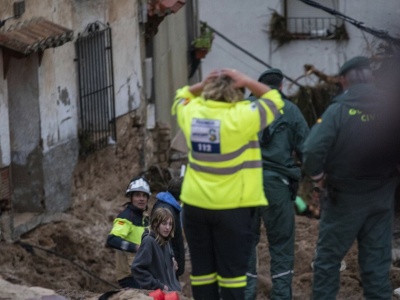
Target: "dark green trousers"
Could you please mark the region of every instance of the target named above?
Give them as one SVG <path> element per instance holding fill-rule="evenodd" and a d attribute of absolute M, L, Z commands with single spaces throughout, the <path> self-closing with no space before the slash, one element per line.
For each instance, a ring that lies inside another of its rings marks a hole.
<path fill-rule="evenodd" d="M 257 258 L 256 249 L 259 241 L 261 220 L 263 221 L 267 231 L 267 236 L 269 244 L 271 277 L 273 286 L 270 295 L 270 299 L 292 299 L 292 291 L 291 286 L 293 274 L 295 230 L 294 215 L 295 217 L 293 202 L 290 198 L 289 185 L 282 181 L 282 178 L 275 176 L 264 176 L 264 191 L 269 203 L 269 207 L 261 207 L 257 209 L 253 222 L 252 228 L 254 236 L 252 250 L 249 260 L 249 265 L 247 275 L 247 286 L 245 292 L 245 300 L 255 300 L 257 291 Z"/>
<path fill-rule="evenodd" d="M 392 289 L 390 279 L 392 230 L 394 210 L 394 194 L 397 181 L 395 180 L 386 184 L 379 189 L 366 193 L 335 193 L 335 198 L 327 196 L 322 199 L 322 212 L 320 221 L 316 255 L 314 265 L 313 293 L 312 298 L 324 300 L 335 299 L 340 286 L 340 263 L 352 245 L 355 240 L 358 244 L 358 260 L 365 299 L 391 299 Z"/>

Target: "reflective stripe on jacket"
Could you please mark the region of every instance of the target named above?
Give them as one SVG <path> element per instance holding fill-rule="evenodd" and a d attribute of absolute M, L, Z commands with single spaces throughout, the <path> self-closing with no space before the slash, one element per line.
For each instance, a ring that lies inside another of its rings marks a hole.
<path fill-rule="evenodd" d="M 143 217 L 141 221 L 143 223 L 139 225 L 132 223 L 130 220 L 122 218 L 116 218 L 113 223 L 113 227 L 110 233 L 110 234 L 121 237 L 121 238 L 137 245 L 140 245 L 141 241 L 142 235 L 144 232 L 145 227 L 148 225 L 144 217 Z"/>
<path fill-rule="evenodd" d="M 132 204 L 128 204 L 126 208 L 121 212 L 113 222 L 113 226 L 108 238 L 107 244 L 115 249 L 116 249 L 115 255 L 116 263 L 116 277 L 118 281 L 125 278 L 131 276 L 131 272 L 130 267 L 134 258 L 136 250 L 133 249 L 134 245 L 140 245 L 142 236 L 146 227 L 149 225 L 147 214 L 136 208 Z"/>
<path fill-rule="evenodd" d="M 253 102 L 247 101 L 232 103 L 210 100 L 205 100 L 200 97 L 194 98 L 187 86 L 177 91 L 176 98 L 172 108 L 172 114 L 176 114 L 178 123 L 185 136 L 189 152 L 189 164 L 186 172 L 181 194 L 181 200 L 185 203 L 198 207 L 209 209 L 227 209 L 267 205 L 267 201 L 262 188 L 262 167 L 261 156 L 257 133 L 274 121 L 276 117 L 280 115 L 279 111 L 284 105 L 278 90 L 272 90 L 265 94 L 258 100 Z"/>

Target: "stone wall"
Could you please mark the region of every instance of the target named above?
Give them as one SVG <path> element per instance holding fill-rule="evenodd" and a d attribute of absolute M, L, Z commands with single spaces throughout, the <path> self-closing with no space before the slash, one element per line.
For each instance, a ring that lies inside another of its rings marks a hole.
<path fill-rule="evenodd" d="M 171 142 L 171 126 L 166 123 L 157 122 L 155 129 L 151 132 L 154 143 L 154 153 L 153 151 L 154 159 L 154 164 L 158 164 L 161 168 L 167 168 L 169 165 L 170 148 Z"/>

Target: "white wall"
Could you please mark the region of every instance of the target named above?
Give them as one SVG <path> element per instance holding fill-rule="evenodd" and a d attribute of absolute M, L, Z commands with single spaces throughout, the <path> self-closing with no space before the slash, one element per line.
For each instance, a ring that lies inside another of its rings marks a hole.
<path fill-rule="evenodd" d="M 1 71 L 0 84 L 0 168 L 7 166 L 9 166 L 11 162 L 10 149 L 9 122 L 8 105 L 8 95 L 7 82 L 4 78 L 3 74 Z M 0 59 L 0 70 L 3 70 L 3 61 L 4 60 Z M 2 51 L 0 48 L 0 57 L 2 57 Z"/>
<path fill-rule="evenodd" d="M 346 28 L 350 37 L 349 41 L 341 42 L 322 40 L 304 40 L 292 41 L 279 48 L 275 42 L 271 43 L 267 31 L 273 9 L 283 15 L 283 1 L 271 0 L 254 0 L 250 1 L 232 0 L 201 0 L 199 4 L 201 20 L 206 22 L 212 27 L 269 65 L 280 68 L 291 78 L 296 79 L 304 74 L 303 65 L 312 64 L 320 70 L 328 74 L 336 74 L 340 66 L 348 59 L 357 55 L 371 55 L 367 45 L 377 45 L 377 39 L 347 23 Z M 368 0 L 355 0 L 349 1 L 339 0 L 339 11 L 352 18 L 363 22 L 367 26 L 388 31 L 394 35 L 400 36 L 400 31 L 398 19 L 400 18 L 400 2 L 396 0 L 386 0 L 382 6 L 382 1 Z M 255 79 L 267 68 L 228 44 L 218 36 L 216 36 L 211 51 L 202 62 L 203 77 L 213 68 L 230 67 L 243 71 Z M 307 77 L 299 80 L 299 83 L 312 85 L 316 83 L 315 77 Z M 294 92 L 295 87 L 288 91 L 289 83 L 286 79 L 284 85 L 285 92 Z M 309 6 L 311 16 L 316 8 Z M 318 15 L 317 10 L 314 15 Z"/>
<path fill-rule="evenodd" d="M 76 101 L 78 92 L 75 80 L 71 80 L 76 78 L 76 70 L 74 60 L 74 44 L 71 42 L 60 47 L 50 50 L 46 50 L 43 58 L 42 65 L 39 69 L 40 100 L 41 122 L 41 133 L 43 142 L 43 148 L 45 152 L 49 149 L 62 142 L 72 138 L 76 138 L 77 134 L 77 103 Z"/>
<path fill-rule="evenodd" d="M 238 0 L 221 0 L 217 1 L 209 0 L 201 0 L 199 3 L 199 13 L 200 19 L 234 42 L 260 59 L 269 64 L 269 43 L 267 33 L 264 32 L 269 22 L 270 8 L 277 10 L 281 10 L 281 1 L 277 0 L 273 1 L 259 0 L 246 1 Z M 203 76 L 206 76 L 211 70 L 224 67 L 237 69 L 245 72 L 253 78 L 257 78 L 266 68 L 229 44 L 219 36 L 215 35 L 211 51 L 207 55 L 202 61 L 202 68 Z"/>
<path fill-rule="evenodd" d="M 116 113 L 117 117 L 138 108 L 142 99 L 142 89 L 143 85 L 142 78 L 141 49 L 141 34 L 138 19 L 138 1 L 126 0 L 120 1 L 109 1 L 110 5 L 106 21 L 111 23 L 112 27 L 114 74 L 114 82 Z"/>
<path fill-rule="evenodd" d="M 0 78 L 0 168 L 8 166 L 11 164 L 10 136 L 9 117 L 8 92 L 7 81 L 4 77 L 3 72 L 3 57 L 2 50 L 0 47 L 0 71 L 1 69 Z M 11 0 L 2 0 L 0 6 L 0 19 L 3 20 L 7 16 L 12 15 L 13 5 Z"/>
<path fill-rule="evenodd" d="M 188 80 L 187 59 L 188 54 L 187 50 L 187 31 L 185 26 L 186 22 L 185 17 L 185 7 L 182 7 L 177 13 L 166 16 L 159 26 L 158 31 L 154 38 L 154 74 L 155 83 L 156 111 L 157 121 L 159 121 L 171 124 L 172 132 L 176 133 L 176 121 L 171 115 L 170 109 L 177 89 L 187 84 Z"/>

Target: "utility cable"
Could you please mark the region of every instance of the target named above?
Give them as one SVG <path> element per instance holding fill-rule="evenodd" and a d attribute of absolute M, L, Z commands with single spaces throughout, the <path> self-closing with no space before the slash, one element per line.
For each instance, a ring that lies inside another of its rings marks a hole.
<path fill-rule="evenodd" d="M 113 287 L 114 288 L 119 289 L 121 288 L 97 276 L 81 266 L 70 259 L 54 251 L 44 248 L 34 245 L 29 244 L 24 242 L 19 241 L 15 243 L 19 245 L 23 248 L 30 253 L 33 253 L 33 248 L 38 249 L 43 251 L 54 255 L 64 259 L 68 261 L 83 271 L 95 278 Z"/>
<path fill-rule="evenodd" d="M 308 5 L 325 11 L 341 19 L 350 23 L 356 27 L 378 38 L 385 40 L 394 44 L 398 47 L 400 47 L 400 39 L 390 36 L 387 31 L 374 29 L 363 25 L 364 23 L 356 20 L 337 11 L 333 9 L 324 6 L 312 0 L 298 0 Z"/>
<path fill-rule="evenodd" d="M 266 63 L 262 60 L 255 56 L 251 53 L 238 45 L 234 42 L 221 33 L 216 30 L 212 27 L 207 24 L 206 22 L 200 21 L 201 25 L 204 25 L 211 29 L 214 33 L 223 39 L 236 48 L 255 60 L 261 64 L 269 68 L 273 68 L 272 66 Z M 301 88 L 303 88 L 303 86 L 288 76 L 284 74 L 283 73 L 283 77 L 287 79 L 287 80 Z"/>

